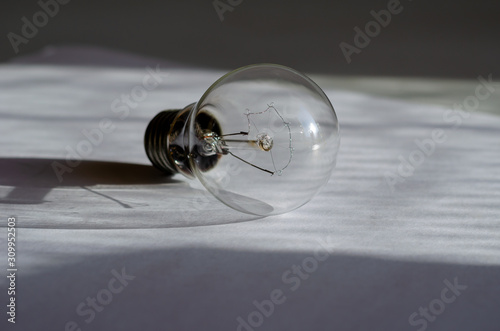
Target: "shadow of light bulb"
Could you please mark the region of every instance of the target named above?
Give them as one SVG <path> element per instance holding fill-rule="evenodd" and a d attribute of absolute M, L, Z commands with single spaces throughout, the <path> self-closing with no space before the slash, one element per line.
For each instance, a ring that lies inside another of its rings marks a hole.
<path fill-rule="evenodd" d="M 0 186 L 12 187 L 8 194 L 0 199 L 0 204 L 41 204 L 46 202 L 45 198 L 53 189 L 69 187 L 81 187 L 91 191 L 90 187 L 101 185 L 107 186 L 112 185 L 151 185 L 173 183 L 178 182 L 146 165 L 115 162 L 84 160 L 70 172 L 66 174 L 61 182 L 55 174 L 53 166 L 55 162 L 64 164 L 67 160 L 28 158 L 0 158 Z M 107 199 L 114 199 L 106 196 Z M 134 176 L 129 175 L 134 172 Z"/>

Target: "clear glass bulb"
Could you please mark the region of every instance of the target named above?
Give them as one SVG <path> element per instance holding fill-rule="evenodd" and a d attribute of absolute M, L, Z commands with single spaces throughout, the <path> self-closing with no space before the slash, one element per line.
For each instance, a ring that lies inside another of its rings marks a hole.
<path fill-rule="evenodd" d="M 334 109 L 324 92 L 309 78 L 291 68 L 272 64 L 258 64 L 240 68 L 225 75 L 215 82 L 204 94 L 199 101 L 179 110 L 167 110 L 160 113 L 150 122 L 145 135 L 145 146 L 148 157 L 157 168 L 170 173 L 180 172 L 189 178 L 197 177 L 207 190 L 225 204 L 239 211 L 262 216 L 285 213 L 301 206 L 310 200 L 328 180 L 335 165 L 340 141 L 338 122 Z"/>

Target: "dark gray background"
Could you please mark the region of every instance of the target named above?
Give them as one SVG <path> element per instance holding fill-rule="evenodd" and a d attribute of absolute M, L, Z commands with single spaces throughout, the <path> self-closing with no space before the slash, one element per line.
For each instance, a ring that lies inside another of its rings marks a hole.
<path fill-rule="evenodd" d="M 166 59 L 191 65 L 229 69 L 252 63 L 271 62 L 287 65 L 306 72 L 354 75 L 369 75 L 473 78 L 490 73 L 495 77 L 500 73 L 499 59 L 500 1 L 430 0 L 402 0 L 403 11 L 392 18 L 390 25 L 382 30 L 360 54 L 354 54 L 352 64 L 347 64 L 339 47 L 341 41 L 353 43 L 355 25 L 362 27 L 371 19 L 370 12 L 387 8 L 387 0 L 367 1 L 284 1 L 245 0 L 231 12 L 226 12 L 224 22 L 220 21 L 211 0 L 179 1 L 123 1 L 71 0 L 67 5 L 61 5 L 60 12 L 26 45 L 21 45 L 19 55 L 25 55 L 41 49 L 47 45 L 87 45 L 103 47 Z M 20 33 L 23 15 L 30 19 L 40 8 L 35 0 L 21 1 L 3 1 L 0 12 L 1 31 L 0 60 L 6 61 L 16 56 L 7 38 L 7 32 Z"/>

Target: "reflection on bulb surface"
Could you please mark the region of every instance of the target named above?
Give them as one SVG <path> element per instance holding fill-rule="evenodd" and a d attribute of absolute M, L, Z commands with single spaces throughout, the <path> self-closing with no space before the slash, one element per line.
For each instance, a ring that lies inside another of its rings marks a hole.
<path fill-rule="evenodd" d="M 335 165 L 340 141 L 338 123 L 334 109 L 325 94 L 312 80 L 292 69 L 279 65 L 261 64 L 244 67 L 231 72 L 217 80 L 205 93 L 197 103 L 192 104 L 181 110 L 169 110 L 161 112 L 150 123 L 145 134 L 145 147 L 149 158 L 156 167 L 167 172 L 179 172 L 190 178 L 196 177 L 214 196 L 227 205 L 242 212 L 263 216 L 283 213 L 299 207 L 309 201 L 328 180 Z"/>

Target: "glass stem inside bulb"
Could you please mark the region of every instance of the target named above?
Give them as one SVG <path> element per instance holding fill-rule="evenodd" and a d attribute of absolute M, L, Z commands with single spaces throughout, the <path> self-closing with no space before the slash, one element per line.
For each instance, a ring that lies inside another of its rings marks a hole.
<path fill-rule="evenodd" d="M 247 144 L 253 148 L 257 146 L 263 151 L 270 151 L 273 146 L 273 139 L 267 133 L 262 133 L 257 136 L 255 140 L 247 139 L 236 139 L 229 136 L 239 135 L 248 136 L 248 132 L 243 132 L 221 135 L 220 136 L 213 132 L 209 132 L 203 136 L 203 148 L 204 152 L 208 155 L 213 154 L 228 154 L 228 152 L 231 148 L 235 148 L 242 149 L 242 144 Z M 238 146 L 233 146 L 233 144 L 238 144 Z"/>
<path fill-rule="evenodd" d="M 242 132 L 220 135 L 220 136 L 213 132 L 208 133 L 203 136 L 202 149 L 203 156 L 220 155 L 230 155 L 249 165 L 272 175 L 275 173 L 271 171 L 257 166 L 238 156 L 231 152 L 231 149 L 239 149 L 237 150 L 245 149 L 245 146 L 252 148 L 258 147 L 263 151 L 267 152 L 271 150 L 273 145 L 273 139 L 267 134 L 263 133 L 259 134 L 255 140 L 245 139 L 237 139 L 232 136 L 248 136 L 248 132 Z"/>

